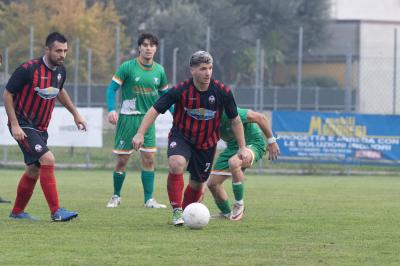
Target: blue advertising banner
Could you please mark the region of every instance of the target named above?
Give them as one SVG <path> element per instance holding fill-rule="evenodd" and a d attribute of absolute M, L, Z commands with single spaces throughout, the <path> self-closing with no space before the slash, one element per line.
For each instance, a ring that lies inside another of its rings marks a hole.
<path fill-rule="evenodd" d="M 316 162 L 352 163 L 363 164 L 380 164 L 400 166 L 400 115 L 367 115 L 343 113 L 308 112 L 274 111 L 272 115 L 273 129 L 277 136 L 281 152 L 280 159 L 293 161 Z"/>

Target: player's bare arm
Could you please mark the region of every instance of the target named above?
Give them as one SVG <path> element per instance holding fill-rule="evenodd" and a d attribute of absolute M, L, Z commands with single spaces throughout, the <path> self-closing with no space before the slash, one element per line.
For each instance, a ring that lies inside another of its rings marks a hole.
<path fill-rule="evenodd" d="M 110 111 L 107 116 L 108 122 L 112 124 L 112 125 L 116 125 L 116 124 L 118 120 L 118 113 L 114 110 L 112 111 Z"/>
<path fill-rule="evenodd" d="M 244 131 L 242 122 L 239 116 L 234 117 L 236 118 L 231 119 L 231 126 L 232 132 L 233 132 L 238 143 L 239 148 L 238 153 L 238 157 L 246 163 L 246 164 L 251 163 L 251 158 L 246 150 L 247 149 L 245 145 L 246 145 L 244 135 Z"/>
<path fill-rule="evenodd" d="M 143 145 L 144 141 L 144 136 L 148 129 L 155 121 L 159 114 L 154 107 L 151 107 L 147 112 L 145 115 L 139 128 L 132 140 L 132 144 L 135 150 L 137 150 Z"/>
<path fill-rule="evenodd" d="M 13 94 L 11 93 L 6 89 L 5 89 L 3 94 L 3 98 L 6 111 L 9 121 L 10 121 L 11 129 L 12 136 L 18 141 L 20 141 L 27 137 L 25 133 L 19 125 L 16 115 L 13 103 Z"/>
<path fill-rule="evenodd" d="M 83 130 L 86 131 L 87 129 L 87 125 L 85 120 L 78 112 L 67 92 L 65 89 L 61 89 L 57 97 L 59 101 L 73 116 L 75 123 L 79 130 Z"/>
<path fill-rule="evenodd" d="M 247 114 L 247 118 L 248 122 L 252 122 L 257 123 L 263 132 L 267 140 L 268 146 L 269 160 L 276 160 L 279 154 L 280 154 L 280 150 L 275 138 L 273 135 L 270 123 L 265 115 L 262 114 L 251 110 L 249 110 Z"/>

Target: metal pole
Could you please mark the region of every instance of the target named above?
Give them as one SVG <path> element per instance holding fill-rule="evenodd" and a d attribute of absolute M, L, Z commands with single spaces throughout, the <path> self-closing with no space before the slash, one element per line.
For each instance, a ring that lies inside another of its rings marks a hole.
<path fill-rule="evenodd" d="M 4 82 L 7 82 L 9 75 L 9 59 L 8 61 L 9 56 L 9 52 L 8 48 L 5 48 L 4 55 Z M 6 162 L 7 162 L 8 158 L 8 146 L 4 146 L 3 151 L 3 161 Z"/>
<path fill-rule="evenodd" d="M 91 92 L 92 86 L 92 49 L 89 48 L 88 51 L 88 58 L 87 65 L 88 71 L 87 98 L 87 106 L 90 107 L 91 105 L 91 98 L 92 90 Z M 90 149 L 88 146 L 86 149 L 86 168 L 88 168 L 90 167 L 91 159 Z"/>
<path fill-rule="evenodd" d="M 265 54 L 265 50 L 263 49 L 261 49 L 260 54 L 260 60 L 259 79 L 259 93 L 260 97 L 259 106 L 259 110 L 261 113 L 264 109 L 264 66 Z M 258 167 L 258 171 L 257 171 L 259 174 L 262 173 L 263 165 L 263 160 L 259 160 Z"/>
<path fill-rule="evenodd" d="M 9 47 L 5 48 L 4 61 L 4 67 L 5 67 L 4 71 L 5 77 L 5 81 L 8 80 L 9 76 L 9 48 L 7 48 Z"/>
<path fill-rule="evenodd" d="M 78 37 L 76 40 L 75 54 L 75 58 L 74 75 L 74 105 L 77 106 L 78 102 L 78 91 L 79 73 L 79 67 L 80 53 L 79 55 L 80 47 L 80 41 Z"/>
<path fill-rule="evenodd" d="M 210 50 L 210 26 L 207 26 L 206 41 L 206 51 L 209 52 Z"/>
<path fill-rule="evenodd" d="M 320 87 L 315 87 L 315 111 L 319 111 L 319 101 L 320 91 Z"/>
<path fill-rule="evenodd" d="M 299 30 L 299 37 L 298 56 L 298 60 L 297 79 L 297 111 L 299 111 L 301 110 L 301 106 L 302 86 L 302 64 L 303 40 L 303 27 L 300 27 Z"/>
<path fill-rule="evenodd" d="M 173 49 L 173 85 L 176 85 L 177 81 L 176 77 L 177 75 L 177 53 L 179 49 L 179 47 L 178 49 L 177 47 Z"/>
<path fill-rule="evenodd" d="M 256 61 L 255 74 L 255 78 L 254 97 L 254 107 L 253 105 L 254 110 L 257 110 L 258 96 L 258 92 L 260 77 L 259 79 L 260 73 L 260 68 L 259 70 L 260 64 L 260 39 L 257 39 L 256 42 Z"/>
<path fill-rule="evenodd" d="M 351 112 L 351 98 L 352 78 L 352 56 L 349 52 L 346 56 L 345 79 L 345 111 L 347 112 Z"/>
<path fill-rule="evenodd" d="M 92 51 L 89 47 L 88 52 L 88 62 L 87 60 L 88 76 L 87 93 L 87 106 L 90 107 L 91 105 L 92 86 Z"/>
<path fill-rule="evenodd" d="M 277 110 L 278 108 L 278 91 L 277 87 L 274 87 L 273 90 L 273 110 Z"/>
<path fill-rule="evenodd" d="M 34 56 L 34 27 L 32 26 L 30 26 L 30 44 L 29 57 L 31 60 Z"/>
<path fill-rule="evenodd" d="M 396 114 L 396 100 L 397 94 L 396 96 L 397 86 L 397 28 L 395 28 L 394 31 L 394 56 L 393 75 L 393 114 Z"/>
<path fill-rule="evenodd" d="M 164 49 L 165 41 L 163 37 L 160 42 L 160 63 L 163 67 L 164 65 Z"/>
<path fill-rule="evenodd" d="M 116 32 L 115 49 L 115 57 L 116 55 L 115 62 L 115 69 L 117 70 L 120 64 L 120 28 L 118 25 L 116 28 Z"/>
<path fill-rule="evenodd" d="M 261 53 L 260 68 L 260 81 L 259 85 L 260 93 L 260 103 L 259 110 L 262 111 L 264 110 L 264 67 L 265 61 L 264 63 L 265 57 L 265 50 L 263 49 L 261 49 Z"/>

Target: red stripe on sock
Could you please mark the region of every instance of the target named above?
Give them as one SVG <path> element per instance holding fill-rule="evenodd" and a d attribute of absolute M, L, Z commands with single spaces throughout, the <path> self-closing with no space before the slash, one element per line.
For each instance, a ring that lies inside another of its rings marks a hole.
<path fill-rule="evenodd" d="M 168 177 L 167 186 L 168 194 L 171 206 L 175 209 L 176 208 L 182 208 L 182 194 L 184 186 L 183 174 L 175 174 L 169 173 Z"/>
<path fill-rule="evenodd" d="M 52 214 L 58 210 L 59 206 L 59 202 L 57 190 L 56 185 L 56 179 L 54 173 L 54 166 L 52 165 L 41 165 L 39 173 L 40 177 L 40 183 L 47 202 L 50 210 Z"/>
<path fill-rule="evenodd" d="M 196 202 L 200 202 L 199 201 L 203 194 L 201 189 L 199 190 L 193 190 L 193 187 L 192 189 L 188 183 L 184 193 L 183 205 L 182 206 L 184 210 L 189 204 Z"/>
<path fill-rule="evenodd" d="M 23 212 L 29 201 L 33 193 L 37 180 L 36 178 L 28 176 L 25 172 L 20 180 L 20 181 L 17 188 L 17 194 L 13 209 L 12 208 L 12 213 L 14 214 L 18 214 Z"/>

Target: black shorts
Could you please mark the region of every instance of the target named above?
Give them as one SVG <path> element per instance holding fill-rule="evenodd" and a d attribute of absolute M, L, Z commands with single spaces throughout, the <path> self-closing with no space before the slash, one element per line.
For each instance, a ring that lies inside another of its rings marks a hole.
<path fill-rule="evenodd" d="M 39 160 L 45 153 L 49 151 L 47 145 L 48 133 L 40 131 L 30 128 L 21 128 L 27 136 L 23 141 L 17 141 L 20 148 L 24 156 L 24 161 L 26 165 L 37 164 L 35 165 L 40 165 Z"/>
<path fill-rule="evenodd" d="M 177 134 L 170 134 L 168 144 L 168 149 L 167 153 L 168 157 L 175 155 L 180 155 L 184 157 L 188 163 L 187 169 L 190 174 L 190 179 L 202 183 L 206 181 L 209 177 L 213 162 L 214 156 L 215 156 L 216 146 L 212 148 L 204 150 L 195 148 L 192 144 L 187 141 L 181 136 Z"/>

